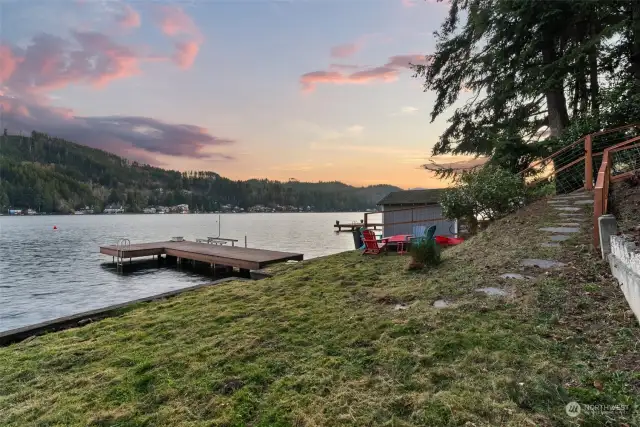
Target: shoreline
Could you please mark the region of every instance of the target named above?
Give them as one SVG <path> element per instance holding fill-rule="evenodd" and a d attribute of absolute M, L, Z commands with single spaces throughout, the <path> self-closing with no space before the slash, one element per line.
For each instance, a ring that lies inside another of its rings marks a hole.
<path fill-rule="evenodd" d="M 65 316 L 42 322 L 5 331 L 0 331 L 0 347 L 10 345 L 34 337 L 48 333 L 86 325 L 87 324 L 110 317 L 114 317 L 134 308 L 135 305 L 157 301 L 177 296 L 183 293 L 200 289 L 232 281 L 250 281 L 250 279 L 238 277 L 226 277 L 212 282 L 195 285 L 129 301 L 123 303 L 115 304 L 96 309 Z"/>

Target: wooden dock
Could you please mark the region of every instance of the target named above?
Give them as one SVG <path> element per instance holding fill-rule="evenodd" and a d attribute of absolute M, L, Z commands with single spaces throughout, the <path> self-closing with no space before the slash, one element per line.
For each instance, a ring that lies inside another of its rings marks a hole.
<path fill-rule="evenodd" d="M 349 231 L 353 231 L 358 229 L 362 227 L 367 228 L 372 228 L 376 231 L 378 227 L 382 228 L 383 224 L 375 223 L 354 222 L 348 223 L 341 223 L 337 220 L 333 228 L 337 228 L 336 232 Z"/>
<path fill-rule="evenodd" d="M 215 245 L 204 243 L 185 241 L 166 241 L 162 242 L 131 244 L 121 248 L 115 245 L 100 246 L 100 253 L 123 259 L 129 259 L 142 257 L 157 256 L 175 257 L 178 261 L 187 260 L 207 263 L 212 265 L 233 267 L 243 270 L 259 270 L 270 264 L 292 260 L 303 261 L 303 254 L 283 252 L 234 246 Z"/>

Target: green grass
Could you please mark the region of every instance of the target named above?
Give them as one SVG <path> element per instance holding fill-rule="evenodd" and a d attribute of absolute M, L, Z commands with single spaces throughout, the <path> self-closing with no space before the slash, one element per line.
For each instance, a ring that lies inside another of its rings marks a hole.
<path fill-rule="evenodd" d="M 640 408 L 640 328 L 606 267 L 587 251 L 588 229 L 568 243 L 563 250 L 535 246 L 546 239 L 536 228 L 551 224 L 555 214 L 542 201 L 496 224 L 460 246 L 444 251 L 442 265 L 419 273 L 406 271 L 409 256 L 364 257 L 354 251 L 313 261 L 279 266 L 275 278 L 256 282 L 231 282 L 185 294 L 167 301 L 140 305 L 120 315 L 82 327 L 39 337 L 0 349 L 0 426 L 504 426 L 637 425 Z M 630 405 L 625 412 L 567 417 L 563 406 L 573 400 L 586 404 Z M 523 270 L 517 264 L 524 258 L 554 258 L 568 263 L 568 267 L 546 274 L 535 269 Z M 475 287 L 499 286 L 512 292 L 508 298 L 491 298 L 476 294 Z M 507 281 L 497 277 L 504 272 L 521 272 L 538 276 L 535 282 Z M 434 309 L 431 303 L 443 298 L 454 302 L 449 309 Z M 409 306 L 406 310 L 394 310 L 397 303 Z"/>

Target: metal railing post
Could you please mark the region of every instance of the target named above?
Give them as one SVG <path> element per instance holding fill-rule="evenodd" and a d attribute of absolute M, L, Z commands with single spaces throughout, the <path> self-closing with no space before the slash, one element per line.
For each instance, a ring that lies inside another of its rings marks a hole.
<path fill-rule="evenodd" d="M 591 133 L 585 137 L 584 148 L 585 146 L 585 181 L 584 188 L 587 190 L 593 190 L 593 172 L 592 149 L 592 138 Z"/>

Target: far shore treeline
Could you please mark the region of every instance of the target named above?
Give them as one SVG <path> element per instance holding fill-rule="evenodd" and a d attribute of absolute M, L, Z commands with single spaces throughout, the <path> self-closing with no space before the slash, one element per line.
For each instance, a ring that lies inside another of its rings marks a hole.
<path fill-rule="evenodd" d="M 247 209 L 257 205 L 276 206 L 310 207 L 314 211 L 354 211 L 374 208 L 377 201 L 390 192 L 400 188 L 387 185 L 355 187 L 338 182 L 305 183 L 294 180 L 287 182 L 254 179 L 245 181 L 230 180 L 210 171 L 177 172 L 137 163 L 104 151 L 91 148 L 35 131 L 28 136 L 12 135 L 6 131 L 0 138 L 0 208 L 5 215 L 8 209 L 32 209 L 38 212 L 55 213 L 68 213 L 88 207 L 99 213 L 108 205 L 122 205 L 127 212 L 140 212 L 146 207 L 188 204 L 192 211 L 211 212 L 219 210 L 225 204 Z"/>

